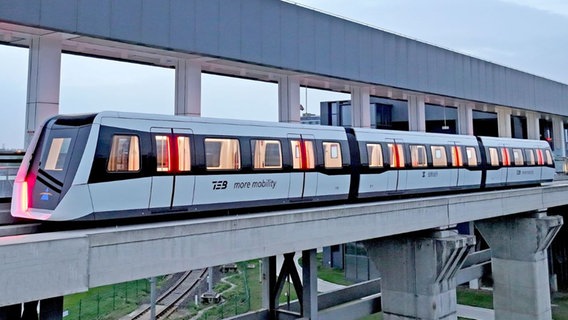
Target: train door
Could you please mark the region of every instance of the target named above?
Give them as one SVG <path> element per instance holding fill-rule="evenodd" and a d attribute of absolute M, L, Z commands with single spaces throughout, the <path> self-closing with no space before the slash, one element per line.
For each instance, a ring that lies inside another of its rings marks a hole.
<path fill-rule="evenodd" d="M 394 188 L 388 190 L 395 190 L 398 192 L 402 191 L 406 189 L 407 181 L 407 173 L 405 169 L 405 155 L 404 150 L 403 143 L 402 139 L 387 139 L 387 146 L 389 158 L 390 167 L 393 173 L 393 179 L 389 179 L 389 183 L 393 184 Z"/>
<path fill-rule="evenodd" d="M 464 171 L 463 167 L 464 161 L 462 148 L 455 142 L 451 143 L 451 149 L 450 153 L 451 157 L 451 168 L 453 168 L 449 170 L 449 186 L 453 188 L 459 186 L 464 177 L 461 177 Z"/>
<path fill-rule="evenodd" d="M 174 192 L 172 202 L 172 207 L 180 207 L 191 206 L 193 202 L 195 183 L 195 176 L 192 172 L 192 161 L 194 153 L 194 143 L 192 130 L 186 129 L 173 129 L 173 141 L 176 158 L 177 167 L 173 179 Z"/>
<path fill-rule="evenodd" d="M 359 197 L 383 196 L 387 193 L 396 191 L 397 185 L 398 173 L 394 170 L 390 170 L 386 169 L 385 163 L 387 163 L 390 156 L 390 147 L 386 148 L 387 144 L 379 142 L 366 142 L 365 145 L 367 157 L 366 162 L 369 168 L 369 172 L 363 172 L 360 177 L 359 190 Z M 364 162 L 365 158 L 360 160 Z"/>
<path fill-rule="evenodd" d="M 485 185 L 489 187 L 493 187 L 504 186 L 507 180 L 507 168 L 509 160 L 508 154 L 504 152 L 505 147 L 501 145 L 495 145 L 493 146 L 486 146 L 487 167 L 486 180 Z"/>
<path fill-rule="evenodd" d="M 290 180 L 289 197 L 292 200 L 302 200 L 314 197 L 317 191 L 317 181 L 318 177 L 315 168 L 315 139 L 313 135 L 288 134 L 288 136 L 290 143 L 293 169 Z"/>
<path fill-rule="evenodd" d="M 171 129 L 167 128 L 151 128 L 153 149 L 156 159 L 156 171 L 151 180 L 151 191 L 149 205 L 150 211 L 168 210 L 171 206 L 173 190 L 173 184 L 174 178 L 172 174 L 174 170 L 172 152 L 172 141 Z"/>

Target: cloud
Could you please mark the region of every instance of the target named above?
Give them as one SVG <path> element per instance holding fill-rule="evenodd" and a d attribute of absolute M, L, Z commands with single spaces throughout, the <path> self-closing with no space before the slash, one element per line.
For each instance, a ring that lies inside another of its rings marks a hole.
<path fill-rule="evenodd" d="M 568 17 L 568 2 L 565 0 L 548 0 L 544 1 L 540 0 L 500 0 L 500 1 L 508 3 L 514 4 L 531 8 L 546 12 L 552 14 L 564 16 L 564 17 Z"/>

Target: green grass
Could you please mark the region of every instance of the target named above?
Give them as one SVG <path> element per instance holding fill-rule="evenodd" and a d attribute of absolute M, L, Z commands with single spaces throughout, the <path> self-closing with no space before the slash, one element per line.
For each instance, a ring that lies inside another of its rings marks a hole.
<path fill-rule="evenodd" d="M 481 290 L 473 290 L 465 288 L 457 288 L 457 298 L 458 304 L 468 305 L 482 308 L 493 309 L 493 297 L 491 291 Z M 551 296 L 552 302 L 552 314 L 554 320 L 568 320 L 568 293 L 556 293 Z"/>
<path fill-rule="evenodd" d="M 322 267 L 322 263 L 323 257 L 323 253 L 319 252 L 316 256 L 317 262 L 317 266 L 318 278 L 328 282 L 335 283 L 335 284 L 348 286 L 354 283 L 345 279 L 344 271 L 342 269 Z M 298 260 L 298 264 L 302 267 L 302 260 L 300 257 Z"/>
<path fill-rule="evenodd" d="M 552 297 L 552 307 L 553 319 L 556 320 L 568 320 L 568 293 L 555 293 Z"/>
<path fill-rule="evenodd" d="M 456 291 L 457 295 L 457 303 L 460 304 L 477 307 L 489 309 L 493 309 L 493 297 L 491 291 L 483 290 L 475 290 L 462 287 L 458 287 Z"/>

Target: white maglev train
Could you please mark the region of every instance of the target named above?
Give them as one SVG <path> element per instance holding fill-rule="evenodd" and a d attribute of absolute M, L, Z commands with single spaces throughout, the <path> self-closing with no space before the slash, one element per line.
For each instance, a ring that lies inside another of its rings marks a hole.
<path fill-rule="evenodd" d="M 199 212 L 273 206 L 330 201 L 356 201 L 361 198 L 517 186 L 529 186 L 551 181 L 555 175 L 552 154 L 547 141 L 525 140 L 382 130 L 184 117 L 116 112 L 103 112 L 95 114 L 68 116 L 60 115 L 49 119 L 34 136 L 19 170 L 14 186 L 11 212 L 14 217 L 29 219 L 61 221 L 76 220 L 103 220 L 169 214 L 196 216 Z"/>

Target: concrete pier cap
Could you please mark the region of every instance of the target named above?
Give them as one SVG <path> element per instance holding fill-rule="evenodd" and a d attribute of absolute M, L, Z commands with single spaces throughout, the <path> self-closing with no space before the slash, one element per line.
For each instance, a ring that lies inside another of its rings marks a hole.
<path fill-rule="evenodd" d="M 454 230 L 440 230 L 399 235 L 391 237 L 369 240 L 364 242 L 370 257 L 381 273 L 381 285 L 383 320 L 398 319 L 457 319 L 456 280 L 455 276 L 465 260 L 469 251 L 475 244 L 475 237 L 470 235 L 460 235 Z"/>
<path fill-rule="evenodd" d="M 534 212 L 479 221 L 475 223 L 478 229 L 491 248 L 492 256 L 492 267 L 494 283 L 493 288 L 493 300 L 496 319 L 539 319 L 546 320 L 552 319 L 547 249 L 563 224 L 563 218 L 559 216 L 549 216 L 544 212 Z"/>

